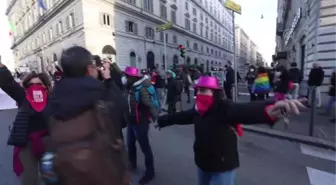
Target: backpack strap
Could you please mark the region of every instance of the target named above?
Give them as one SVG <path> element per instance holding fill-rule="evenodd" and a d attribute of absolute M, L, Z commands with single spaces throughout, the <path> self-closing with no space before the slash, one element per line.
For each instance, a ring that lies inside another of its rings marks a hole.
<path fill-rule="evenodd" d="M 135 96 L 136 101 L 135 106 L 136 122 L 139 123 L 140 123 L 139 116 L 139 111 L 140 95 L 140 90 L 143 86 L 144 85 L 140 85 L 136 87 Z"/>

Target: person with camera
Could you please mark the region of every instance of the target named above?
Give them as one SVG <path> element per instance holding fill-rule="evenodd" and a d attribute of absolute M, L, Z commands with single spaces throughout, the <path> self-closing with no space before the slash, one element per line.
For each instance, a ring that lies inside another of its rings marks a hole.
<path fill-rule="evenodd" d="M 54 88 L 50 108 L 52 113 L 49 130 L 51 136 L 56 157 L 54 163 L 55 174 L 59 179 L 60 185 L 90 185 L 94 184 L 107 185 L 113 184 L 128 185 L 130 182 L 127 157 L 121 130 L 124 122 L 124 110 L 127 109 L 127 100 L 120 89 L 111 78 L 110 61 L 103 61 L 101 66 L 97 65 L 90 52 L 83 47 L 75 46 L 63 51 L 61 59 L 61 64 L 63 71 L 63 77 Z"/>

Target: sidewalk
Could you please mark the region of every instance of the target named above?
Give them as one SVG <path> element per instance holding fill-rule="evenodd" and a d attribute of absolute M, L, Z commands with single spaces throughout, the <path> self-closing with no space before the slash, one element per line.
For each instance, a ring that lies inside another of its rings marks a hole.
<path fill-rule="evenodd" d="M 322 142 L 331 145 L 335 146 L 336 133 L 335 132 L 335 123 L 330 123 L 331 116 L 324 116 L 319 114 L 325 110 L 322 108 L 318 108 L 315 110 L 314 129 L 313 137 L 309 136 L 310 113 L 311 109 L 307 107 L 307 109 L 303 111 L 300 115 L 290 118 L 290 122 L 287 128 L 286 127 L 284 121 L 280 120 L 275 126 L 270 129 L 270 127 L 265 125 L 249 126 L 246 127 L 246 130 L 254 131 L 260 133 L 265 132 L 269 132 L 263 134 L 270 135 L 274 134 L 274 137 L 278 137 L 277 135 L 282 138 L 285 138 L 289 140 L 292 138 L 297 141 L 302 141 L 309 140 L 309 142 L 316 142 L 318 146 Z M 239 96 L 238 98 L 240 102 L 249 102 L 249 96 Z M 328 96 L 324 96 L 322 101 L 324 106 L 326 104 Z"/>

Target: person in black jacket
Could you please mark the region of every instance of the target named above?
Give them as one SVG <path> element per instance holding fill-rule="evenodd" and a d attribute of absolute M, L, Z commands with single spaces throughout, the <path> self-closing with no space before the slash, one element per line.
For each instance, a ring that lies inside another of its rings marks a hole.
<path fill-rule="evenodd" d="M 46 73 L 37 73 L 33 72 L 24 77 L 21 85 L 15 81 L 11 73 L 4 65 L 0 63 L 0 88 L 13 99 L 15 100 L 18 106 L 18 112 L 14 121 L 7 144 L 14 147 L 13 164 L 13 169 L 16 175 L 20 177 L 21 185 L 36 185 L 40 180 L 38 173 L 38 162 L 45 151 L 50 145 L 50 137 L 48 137 L 47 126 L 48 115 L 49 111 L 48 107 L 49 103 L 49 97 L 51 90 L 51 84 L 49 77 Z"/>
<path fill-rule="evenodd" d="M 235 82 L 234 83 L 235 77 L 234 78 L 235 73 L 234 75 L 235 72 L 231 66 L 231 62 L 229 60 L 228 65 L 225 65 L 226 70 L 224 83 L 223 85 L 226 97 L 231 100 L 232 100 L 233 96 L 232 98 L 232 89 Z"/>
<path fill-rule="evenodd" d="M 320 67 L 318 63 L 314 63 L 312 68 L 309 74 L 308 83 L 309 89 L 308 91 L 309 103 L 311 106 L 312 98 L 312 92 L 314 88 L 316 91 L 316 103 L 317 107 L 321 107 L 322 103 L 321 96 L 321 91 L 320 86 L 322 85 L 324 78 L 324 72 L 322 68 Z"/>
<path fill-rule="evenodd" d="M 291 64 L 291 68 L 289 70 L 289 78 L 292 82 L 293 85 L 293 89 L 291 91 L 291 95 L 292 99 L 297 99 L 298 97 L 298 96 L 300 85 L 302 81 L 303 77 L 301 71 L 297 66 L 297 64 L 296 62 L 292 62 Z"/>
<path fill-rule="evenodd" d="M 286 109 L 287 113 L 292 114 L 299 114 L 299 107 L 304 107 L 301 102 L 297 100 L 279 101 L 273 105 L 266 102 L 242 103 L 232 103 L 231 101 L 222 99 L 220 87 L 215 77 L 211 77 L 201 76 L 196 86 L 197 90 L 196 104 L 194 108 L 171 115 L 166 115 L 159 117 L 157 127 L 161 128 L 175 124 L 180 125 L 184 125 L 193 124 L 195 136 L 194 147 L 194 152 L 195 162 L 198 168 L 198 180 L 200 185 L 220 184 L 223 185 L 234 185 L 235 169 L 239 166 L 239 162 L 237 146 L 237 136 L 234 129 L 238 123 L 249 124 L 255 124 L 260 123 L 273 125 L 276 119 L 282 118 L 281 110 Z"/>
<path fill-rule="evenodd" d="M 256 94 L 252 93 L 252 87 L 257 74 L 255 66 L 251 65 L 249 68 L 249 70 L 246 75 L 245 79 L 247 82 L 247 87 L 250 94 L 250 101 L 255 101 L 256 99 Z"/>
<path fill-rule="evenodd" d="M 167 73 L 167 95 L 166 102 L 168 106 L 168 114 L 172 114 L 176 113 L 176 104 L 179 100 L 180 96 L 180 91 L 181 93 L 182 88 L 181 84 L 176 79 L 176 75 L 174 71 L 168 70 Z"/>
<path fill-rule="evenodd" d="M 335 95 L 336 92 L 335 91 L 336 80 L 335 77 L 335 68 L 330 79 L 329 89 L 328 93 L 329 97 L 328 103 L 326 107 L 325 112 L 324 114 L 326 115 L 330 115 L 336 100 Z M 334 123 L 335 121 L 335 117 L 330 121 Z"/>

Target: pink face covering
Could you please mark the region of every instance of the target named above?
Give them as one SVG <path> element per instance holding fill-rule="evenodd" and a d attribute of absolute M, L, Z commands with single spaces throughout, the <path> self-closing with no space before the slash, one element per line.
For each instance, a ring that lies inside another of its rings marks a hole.
<path fill-rule="evenodd" d="M 26 98 L 29 102 L 34 110 L 38 112 L 41 112 L 46 107 L 47 101 L 47 89 L 44 87 L 40 85 L 31 85 L 30 87 L 26 89 Z"/>
<path fill-rule="evenodd" d="M 210 108 L 214 101 L 213 96 L 200 94 L 196 96 L 196 103 L 197 111 L 202 115 Z"/>

